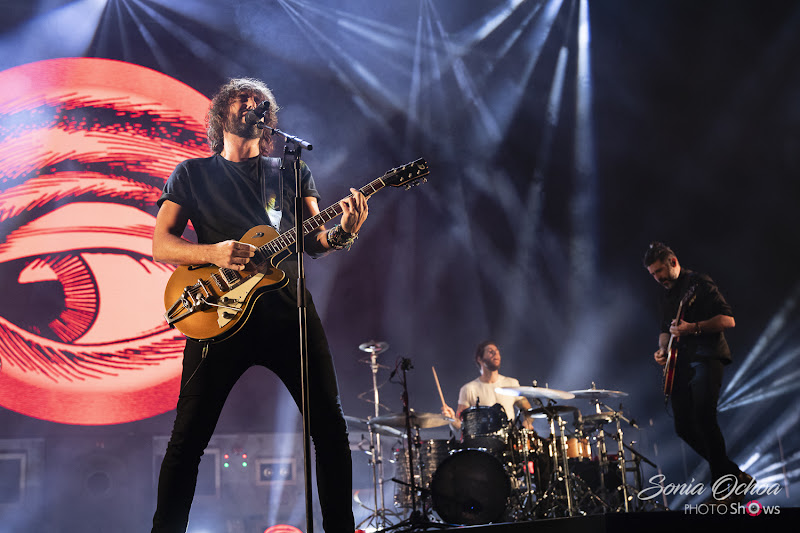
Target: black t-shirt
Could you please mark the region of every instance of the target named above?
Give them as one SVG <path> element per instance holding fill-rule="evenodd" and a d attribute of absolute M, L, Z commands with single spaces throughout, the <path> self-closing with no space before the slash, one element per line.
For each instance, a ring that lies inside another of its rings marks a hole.
<path fill-rule="evenodd" d="M 691 285 L 695 287 L 694 298 L 689 300 L 684 306 L 683 313 L 683 320 L 692 323 L 709 319 L 719 314 L 733 316 L 732 309 L 720 292 L 716 284 L 709 276 L 683 268 L 674 286 L 663 293 L 660 302 L 661 316 L 661 333 L 669 333 L 670 324 L 676 317 L 680 302 Z M 688 355 L 688 361 L 700 361 L 706 358 L 713 358 L 720 359 L 726 364 L 731 362 L 731 353 L 723 332 L 710 333 L 704 332 L 699 335 L 688 335 L 680 338 L 679 350 L 684 361 Z"/>
<path fill-rule="evenodd" d="M 162 195 L 158 201 L 159 206 L 166 200 L 176 203 L 187 210 L 200 244 L 211 244 L 231 239 L 238 240 L 251 228 L 258 225 L 271 225 L 281 234 L 295 226 L 294 212 L 295 180 L 292 167 L 279 172 L 277 158 L 255 157 L 242 162 L 231 162 L 218 154 L 206 158 L 189 159 L 178 164 L 166 183 Z M 310 171 L 305 163 L 301 162 L 302 196 L 320 198 Z M 296 277 L 296 262 L 292 256 L 279 265 L 289 276 Z"/>

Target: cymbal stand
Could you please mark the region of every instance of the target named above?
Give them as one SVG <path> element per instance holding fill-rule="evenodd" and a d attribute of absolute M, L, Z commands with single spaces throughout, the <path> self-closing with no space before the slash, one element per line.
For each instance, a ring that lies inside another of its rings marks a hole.
<path fill-rule="evenodd" d="M 415 480 L 414 459 L 415 448 L 418 455 L 421 444 L 417 427 L 416 438 L 412 439 L 412 432 L 411 415 L 409 405 L 408 391 L 406 374 L 408 370 L 413 369 L 411 360 L 403 357 L 398 365 L 402 371 L 402 383 L 403 390 L 402 397 L 408 452 L 407 456 L 408 464 L 409 480 L 408 484 L 411 496 L 412 508 L 411 513 L 407 519 L 383 530 L 383 532 L 398 530 L 410 531 L 423 530 L 432 527 L 450 527 L 450 524 L 432 522 L 428 516 L 424 506 L 422 511 L 417 509 L 418 499 L 416 493 L 420 490 Z M 422 472 L 420 472 L 420 480 L 422 480 Z"/>
<path fill-rule="evenodd" d="M 623 500 L 622 509 L 625 512 L 631 512 L 630 502 L 634 495 L 638 494 L 638 490 L 630 485 L 627 478 L 627 464 L 625 456 L 625 445 L 621 422 L 624 420 L 632 426 L 637 427 L 635 422 L 626 418 L 622 413 L 622 405 L 617 411 L 598 401 L 598 412 L 601 404 L 611 411 L 611 415 L 615 423 L 616 428 L 616 432 L 610 435 L 612 439 L 617 442 L 617 467 L 621 477 L 621 484 L 619 488 Z M 601 435 L 606 431 L 601 430 Z"/>
<path fill-rule="evenodd" d="M 551 496 L 554 500 L 562 499 L 555 495 L 560 488 L 559 484 L 563 481 L 564 498 L 566 498 L 568 515 L 573 517 L 576 513 L 576 508 L 574 504 L 571 483 L 571 477 L 569 469 L 567 453 L 568 447 L 565 431 L 566 424 L 558 413 L 548 409 L 553 405 L 550 401 L 547 406 L 537 399 L 547 416 L 551 437 L 549 446 L 553 464 L 553 476 L 547 489 L 543 495 L 539 503 L 546 503 Z M 559 430 L 556 434 L 556 424 Z"/>
<path fill-rule="evenodd" d="M 523 462 L 522 460 L 526 490 L 526 498 L 522 509 L 532 509 L 535 495 L 533 487 L 533 481 L 530 469 L 530 462 L 533 458 L 532 450 L 530 448 L 531 441 L 529 437 L 528 431 L 523 425 L 523 429 L 521 430 L 523 447 L 522 452 Z M 524 416 L 521 421 L 524 425 Z M 530 432 L 534 432 L 531 428 Z"/>
<path fill-rule="evenodd" d="M 609 464 L 606 444 L 604 434 L 604 430 L 601 423 L 600 430 L 597 436 L 598 461 L 599 465 L 599 473 L 600 491 L 603 496 L 607 496 L 609 492 L 605 480 L 608 473 Z M 595 410 L 596 414 L 602 414 L 601 405 L 598 399 L 593 399 L 592 402 L 595 406 Z"/>
<path fill-rule="evenodd" d="M 623 442 L 624 446 L 631 454 L 634 467 L 628 469 L 634 473 L 634 483 L 633 490 L 635 497 L 637 511 L 656 510 L 669 510 L 666 506 L 654 500 L 643 500 L 637 496 L 642 491 L 642 470 L 641 463 L 643 462 L 649 465 L 654 469 L 658 469 L 658 466 L 630 445 Z"/>
<path fill-rule="evenodd" d="M 375 491 L 374 495 L 376 527 L 379 529 L 387 525 L 385 508 L 384 489 L 384 468 L 381 441 L 381 436 L 373 428 L 370 423 L 369 430 L 371 447 L 373 453 L 371 459 L 373 474 L 373 484 Z M 377 360 L 378 351 L 374 347 L 369 349 L 370 357 L 370 366 L 372 374 L 374 409 L 374 416 L 378 417 L 380 413 L 379 389 L 377 383 L 377 374 L 379 367 Z"/>
<path fill-rule="evenodd" d="M 622 478 L 622 482 L 621 486 L 623 501 L 623 508 L 624 512 L 630 512 L 629 501 L 629 495 L 627 479 L 627 470 L 625 455 L 624 440 L 621 425 L 621 414 L 617 412 L 615 417 L 616 429 L 616 434 L 614 438 L 617 442 L 618 448 L 617 466 Z"/>
<path fill-rule="evenodd" d="M 611 437 L 618 442 L 618 467 L 622 477 L 622 482 L 621 489 L 624 500 L 623 505 L 623 510 L 627 512 L 631 511 L 629 502 L 633 501 L 642 502 L 638 497 L 641 490 L 641 479 L 640 464 L 642 460 L 656 468 L 658 466 L 645 457 L 633 448 L 625 443 L 621 425 L 622 421 L 626 422 L 633 427 L 638 429 L 637 424 L 631 419 L 626 418 L 622 412 L 622 407 L 621 405 L 619 411 L 615 411 L 616 427 L 616 433 Z M 625 457 L 625 448 L 630 451 L 635 465 L 632 469 L 628 467 L 628 462 Z M 634 477 L 635 485 L 633 486 L 628 483 L 628 471 L 633 471 L 635 475 Z M 667 508 L 654 503 L 655 508 L 667 509 Z"/>
<path fill-rule="evenodd" d="M 525 418 L 520 410 L 511 428 L 511 432 L 509 436 L 510 442 L 510 447 L 513 451 L 513 443 L 516 442 L 518 446 L 519 456 L 511 459 L 522 465 L 525 486 L 524 495 L 521 495 L 522 500 L 519 505 L 519 515 L 517 519 L 531 518 L 535 505 L 535 493 L 533 489 L 533 481 L 530 470 L 530 462 L 532 459 L 532 451 L 530 447 L 530 435 L 525 427 Z"/>

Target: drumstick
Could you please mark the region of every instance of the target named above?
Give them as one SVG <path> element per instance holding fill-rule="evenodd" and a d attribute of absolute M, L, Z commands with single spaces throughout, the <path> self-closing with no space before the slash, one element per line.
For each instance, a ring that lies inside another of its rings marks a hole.
<path fill-rule="evenodd" d="M 433 374 L 437 387 L 438 391 L 442 404 L 443 407 L 446 407 L 446 403 L 444 399 L 441 387 L 438 378 L 435 368 L 435 367 L 432 366 L 432 370 Z"/>

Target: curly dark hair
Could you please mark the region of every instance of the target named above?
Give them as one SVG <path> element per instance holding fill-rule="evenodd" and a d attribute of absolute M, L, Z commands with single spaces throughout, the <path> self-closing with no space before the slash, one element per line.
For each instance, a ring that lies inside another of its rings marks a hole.
<path fill-rule="evenodd" d="M 476 349 L 475 355 L 474 357 L 476 365 L 480 368 L 480 360 L 486 347 L 490 345 L 498 346 L 495 342 L 491 340 L 485 340 L 479 344 Z"/>
<path fill-rule="evenodd" d="M 672 249 L 664 243 L 653 241 L 649 245 L 643 259 L 644 266 L 648 267 L 657 261 L 665 261 L 670 258 L 676 256 Z"/>
<path fill-rule="evenodd" d="M 232 99 L 243 93 L 255 96 L 258 101 L 268 100 L 270 104 L 268 112 L 264 119 L 265 124 L 271 127 L 277 127 L 277 112 L 279 108 L 272 92 L 263 81 L 252 78 L 233 78 L 223 85 L 212 99 L 206 118 L 208 143 L 213 152 L 219 154 L 223 148 L 223 132 L 228 117 L 229 107 Z M 268 155 L 272 148 L 272 140 L 269 130 L 263 128 L 259 142 L 260 155 Z"/>

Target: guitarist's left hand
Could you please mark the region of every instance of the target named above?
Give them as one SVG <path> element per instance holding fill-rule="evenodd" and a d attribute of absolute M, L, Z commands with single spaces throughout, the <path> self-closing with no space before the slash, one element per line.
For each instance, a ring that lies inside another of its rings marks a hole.
<path fill-rule="evenodd" d="M 368 216 L 368 211 L 367 200 L 361 192 L 351 187 L 352 195 L 340 201 L 340 205 L 342 209 L 341 225 L 343 230 L 348 233 L 354 234 L 359 232 L 361 226 Z"/>
<path fill-rule="evenodd" d="M 695 330 L 695 324 L 684 321 L 682 319 L 680 320 L 674 321 L 670 327 L 669 333 L 677 337 L 680 337 L 692 334 Z"/>

